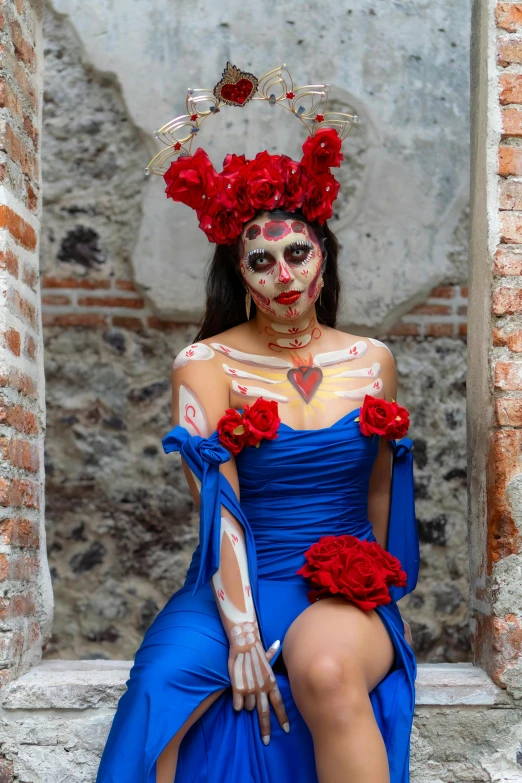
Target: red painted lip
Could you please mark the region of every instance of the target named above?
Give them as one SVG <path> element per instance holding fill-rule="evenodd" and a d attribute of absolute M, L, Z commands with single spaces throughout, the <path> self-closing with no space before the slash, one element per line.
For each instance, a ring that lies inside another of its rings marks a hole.
<path fill-rule="evenodd" d="M 302 291 L 286 291 L 288 292 L 283 292 L 274 298 L 275 301 L 280 304 L 287 305 L 295 303 L 299 299 L 302 294 Z"/>

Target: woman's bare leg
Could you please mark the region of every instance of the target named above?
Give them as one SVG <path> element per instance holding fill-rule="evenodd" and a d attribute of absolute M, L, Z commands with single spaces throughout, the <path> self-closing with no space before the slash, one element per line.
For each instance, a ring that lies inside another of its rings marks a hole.
<path fill-rule="evenodd" d="M 188 731 L 225 690 L 221 689 L 207 697 L 194 711 L 180 729 L 169 742 L 159 757 L 156 766 L 156 783 L 174 783 L 179 749 L 181 742 Z"/>
<path fill-rule="evenodd" d="M 389 634 L 375 611 L 365 612 L 341 599 L 332 598 L 319 601 L 308 608 L 294 621 L 285 638 L 283 653 L 289 676 L 293 697 L 312 734 L 318 775 L 320 783 L 389 783 L 389 769 L 386 751 L 368 694 L 386 675 L 394 662 L 394 650 Z"/>

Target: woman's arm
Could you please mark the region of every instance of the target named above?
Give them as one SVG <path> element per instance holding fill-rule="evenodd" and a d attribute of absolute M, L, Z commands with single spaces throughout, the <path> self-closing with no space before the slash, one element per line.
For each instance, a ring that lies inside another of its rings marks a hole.
<path fill-rule="evenodd" d="M 212 586 L 223 625 L 230 643 L 229 670 L 233 694 L 233 705 L 236 710 L 257 706 L 263 740 L 267 745 L 270 737 L 269 699 L 284 730 L 289 729 L 286 713 L 269 661 L 278 649 L 279 643 L 275 642 L 266 653 L 261 644 L 249 575 L 247 553 L 243 528 L 232 514 L 222 505 L 221 510 L 220 561 L 218 569 L 212 578 Z M 173 370 L 172 382 L 173 394 L 173 423 L 183 425 L 190 434 L 208 437 L 215 429 L 219 419 L 230 405 L 228 387 L 219 368 L 215 368 L 212 360 L 204 361 L 196 360 Z M 232 456 L 220 469 L 231 485 L 239 500 L 239 486 L 235 461 Z M 183 468 L 196 504 L 199 505 L 199 482 L 184 462 Z"/>
<path fill-rule="evenodd" d="M 391 488 L 393 460 L 393 453 L 390 443 L 383 438 L 380 438 L 379 449 L 370 477 L 368 503 L 368 517 L 372 524 L 373 532 L 378 543 L 385 549 L 387 549 L 389 520 L 391 500 Z M 381 364 L 385 395 L 386 400 L 395 400 L 397 392 L 397 374 L 394 360 L 392 355 L 387 349 L 383 349 L 383 356 L 378 358 Z M 403 619 L 405 640 L 413 647 L 411 631 L 409 624 Z"/>

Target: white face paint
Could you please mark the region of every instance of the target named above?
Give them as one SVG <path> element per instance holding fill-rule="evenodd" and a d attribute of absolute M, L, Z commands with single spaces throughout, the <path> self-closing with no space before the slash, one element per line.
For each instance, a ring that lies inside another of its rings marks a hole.
<path fill-rule="evenodd" d="M 189 361 L 200 360 L 210 360 L 214 355 L 214 353 L 210 347 L 203 343 L 198 343 L 185 347 L 177 356 L 173 365 L 175 369 L 185 366 Z"/>
<path fill-rule="evenodd" d="M 179 416 L 180 424 L 192 434 L 202 437 L 208 434 L 208 423 L 202 406 L 194 393 L 186 385 L 180 385 L 179 394 Z"/>
<path fill-rule="evenodd" d="M 239 609 L 231 600 L 224 587 L 220 567 L 213 576 L 212 580 L 220 609 L 226 618 L 235 624 L 231 636 L 237 639 L 241 637 L 245 640 L 243 644 L 238 643 L 239 647 L 249 643 L 248 638 L 254 628 L 253 624 L 255 617 L 255 613 L 248 571 L 247 555 L 243 537 L 238 534 L 238 529 L 225 517 L 221 517 L 221 538 L 227 536 L 234 552 L 238 564 L 243 591 L 245 610 Z M 245 628 L 244 624 L 248 624 L 249 628 Z"/>
<path fill-rule="evenodd" d="M 320 281 L 323 256 L 320 245 L 311 228 L 303 220 L 275 218 L 268 213 L 263 213 L 246 225 L 242 234 L 242 248 L 240 252 L 240 271 L 257 307 L 266 314 L 281 322 L 299 319 L 312 308 L 320 293 L 321 288 Z"/>

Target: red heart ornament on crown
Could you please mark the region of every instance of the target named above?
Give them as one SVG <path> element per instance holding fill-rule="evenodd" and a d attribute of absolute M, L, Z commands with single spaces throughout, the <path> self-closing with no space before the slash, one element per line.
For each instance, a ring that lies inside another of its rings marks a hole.
<path fill-rule="evenodd" d="M 233 84 L 226 84 L 221 87 L 221 97 L 223 100 L 242 105 L 248 100 L 253 90 L 253 85 L 251 81 L 245 78 L 244 78 Z"/>
<path fill-rule="evenodd" d="M 228 62 L 221 79 L 215 87 L 213 91 L 217 99 L 232 106 L 238 106 L 242 107 L 246 102 L 253 98 L 258 86 L 258 80 L 253 74 L 242 71 L 235 66 Z"/>

